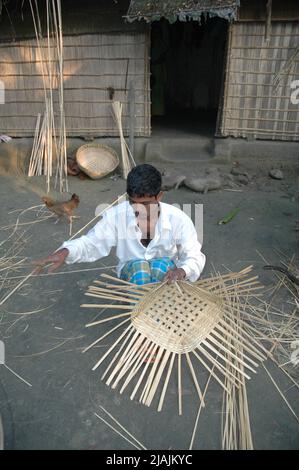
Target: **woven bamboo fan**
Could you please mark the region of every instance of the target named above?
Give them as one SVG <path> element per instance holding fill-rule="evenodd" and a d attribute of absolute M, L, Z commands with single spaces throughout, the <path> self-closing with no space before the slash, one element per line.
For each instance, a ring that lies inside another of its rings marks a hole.
<path fill-rule="evenodd" d="M 115 170 L 119 164 L 119 159 L 117 153 L 111 148 L 107 146 L 102 144 L 93 143 L 91 144 L 86 144 L 82 146 L 77 150 L 76 157 L 77 162 L 80 169 L 93 179 L 99 179 L 105 176 Z"/>
<path fill-rule="evenodd" d="M 130 384 L 132 389 L 130 397 L 132 399 L 139 393 L 139 401 L 146 405 L 150 406 L 162 383 L 157 411 L 162 409 L 171 373 L 177 368 L 179 414 L 182 414 L 182 367 L 187 367 L 202 405 L 204 407 L 204 398 L 194 367 L 195 361 L 209 371 L 212 376 L 227 393 L 230 385 L 237 387 L 254 372 L 261 362 L 267 358 L 267 350 L 250 335 L 250 328 L 242 317 L 242 313 L 248 306 L 248 300 L 251 295 L 257 295 L 256 290 L 261 288 L 256 277 L 246 278 L 252 267 L 249 267 L 240 272 L 215 277 L 193 283 L 182 281 L 173 284 L 159 283 L 140 286 L 103 274 L 108 281 L 94 281 L 94 285 L 89 287 L 86 295 L 115 302 L 108 304 L 85 304 L 81 307 L 103 309 L 107 308 L 118 309 L 124 312 L 86 325 L 89 327 L 113 320 L 121 320 L 119 323 L 86 348 L 85 352 L 120 327 L 126 325 L 124 330 L 92 369 L 96 370 L 106 359 L 107 365 L 101 378 L 114 389 L 118 386 L 121 394 Z"/>

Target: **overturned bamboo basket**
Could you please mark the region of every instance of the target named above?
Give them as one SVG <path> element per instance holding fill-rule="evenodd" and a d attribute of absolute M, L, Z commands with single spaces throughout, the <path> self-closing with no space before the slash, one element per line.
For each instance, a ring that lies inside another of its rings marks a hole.
<path fill-rule="evenodd" d="M 242 319 L 242 310 L 246 310 L 248 301 L 251 295 L 257 296 L 257 289 L 262 288 L 255 277 L 248 277 L 251 266 L 238 273 L 220 275 L 193 283 L 182 281 L 170 284 L 158 283 L 139 286 L 105 274 L 106 282 L 96 280 L 85 295 L 115 303 L 85 304 L 81 307 L 101 309 L 119 309 L 122 313 L 86 324 L 90 327 L 114 320 L 122 320 L 118 324 L 87 347 L 83 352 L 87 351 L 120 327 L 125 325 L 125 329 L 94 366 L 94 371 L 106 360 L 108 364 L 101 377 L 113 389 L 119 388 L 121 394 L 130 384 L 132 388 L 130 398 L 134 399 L 138 393 L 140 403 L 150 406 L 160 389 L 158 412 L 162 409 L 171 375 L 176 369 L 179 414 L 182 414 L 182 368 L 186 366 L 191 375 L 201 405 L 205 406 L 203 393 L 193 364 L 198 363 L 209 372 L 214 380 L 229 394 L 231 387 L 238 388 L 254 373 L 261 362 L 267 359 L 269 353 L 254 337 L 251 326 Z"/>
<path fill-rule="evenodd" d="M 114 171 L 118 167 L 119 163 L 119 159 L 117 154 L 114 149 L 103 144 L 92 143 L 90 144 L 86 144 L 80 147 L 77 151 L 76 156 L 76 160 L 79 168 L 91 178 L 94 179 L 100 179 Z"/>

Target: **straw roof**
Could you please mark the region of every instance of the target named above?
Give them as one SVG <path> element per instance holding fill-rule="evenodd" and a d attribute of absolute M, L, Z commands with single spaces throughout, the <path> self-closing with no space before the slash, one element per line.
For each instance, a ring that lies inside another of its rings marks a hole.
<path fill-rule="evenodd" d="M 200 21 L 202 14 L 212 16 L 217 16 L 230 21 L 236 18 L 237 10 L 240 5 L 240 0 L 154 0 L 150 1 L 144 0 L 131 0 L 127 16 L 128 21 L 133 22 L 131 21 L 143 19 L 149 22 L 159 20 L 163 17 L 167 19 L 171 24 L 177 20 L 182 21 L 189 19 Z"/>

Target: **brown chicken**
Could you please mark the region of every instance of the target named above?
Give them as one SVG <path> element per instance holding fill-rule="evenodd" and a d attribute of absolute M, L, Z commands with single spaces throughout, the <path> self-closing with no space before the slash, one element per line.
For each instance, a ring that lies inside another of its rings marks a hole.
<path fill-rule="evenodd" d="M 70 200 L 63 202 L 57 202 L 52 199 L 53 198 L 47 197 L 43 197 L 42 200 L 48 209 L 52 212 L 57 216 L 57 222 L 61 217 L 65 216 L 71 224 L 72 220 L 73 214 L 74 209 L 78 207 L 80 201 L 79 197 L 75 194 L 73 194 Z"/>

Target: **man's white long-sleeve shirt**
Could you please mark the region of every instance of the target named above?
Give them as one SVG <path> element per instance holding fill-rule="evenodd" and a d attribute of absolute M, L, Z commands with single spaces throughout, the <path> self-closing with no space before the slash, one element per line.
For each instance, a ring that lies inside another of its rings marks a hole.
<path fill-rule="evenodd" d="M 168 257 L 173 260 L 178 268 L 183 268 L 186 273 L 186 279 L 193 282 L 198 279 L 204 267 L 206 258 L 201 251 L 201 245 L 198 240 L 197 233 L 191 218 L 178 208 L 166 203 L 160 203 L 160 215 L 156 224 L 154 236 L 146 248 L 141 242 L 142 233 L 137 223 L 134 211 L 130 203 L 126 201 L 106 211 L 100 221 L 85 235 L 77 239 L 64 242 L 61 248 L 67 248 L 69 253 L 66 259 L 66 264 L 72 264 L 78 262 L 90 262 L 98 260 L 108 255 L 113 247 L 116 247 L 116 254 L 119 260 L 117 271 L 118 276 L 126 263 L 135 259 L 151 260 L 155 258 Z"/>

